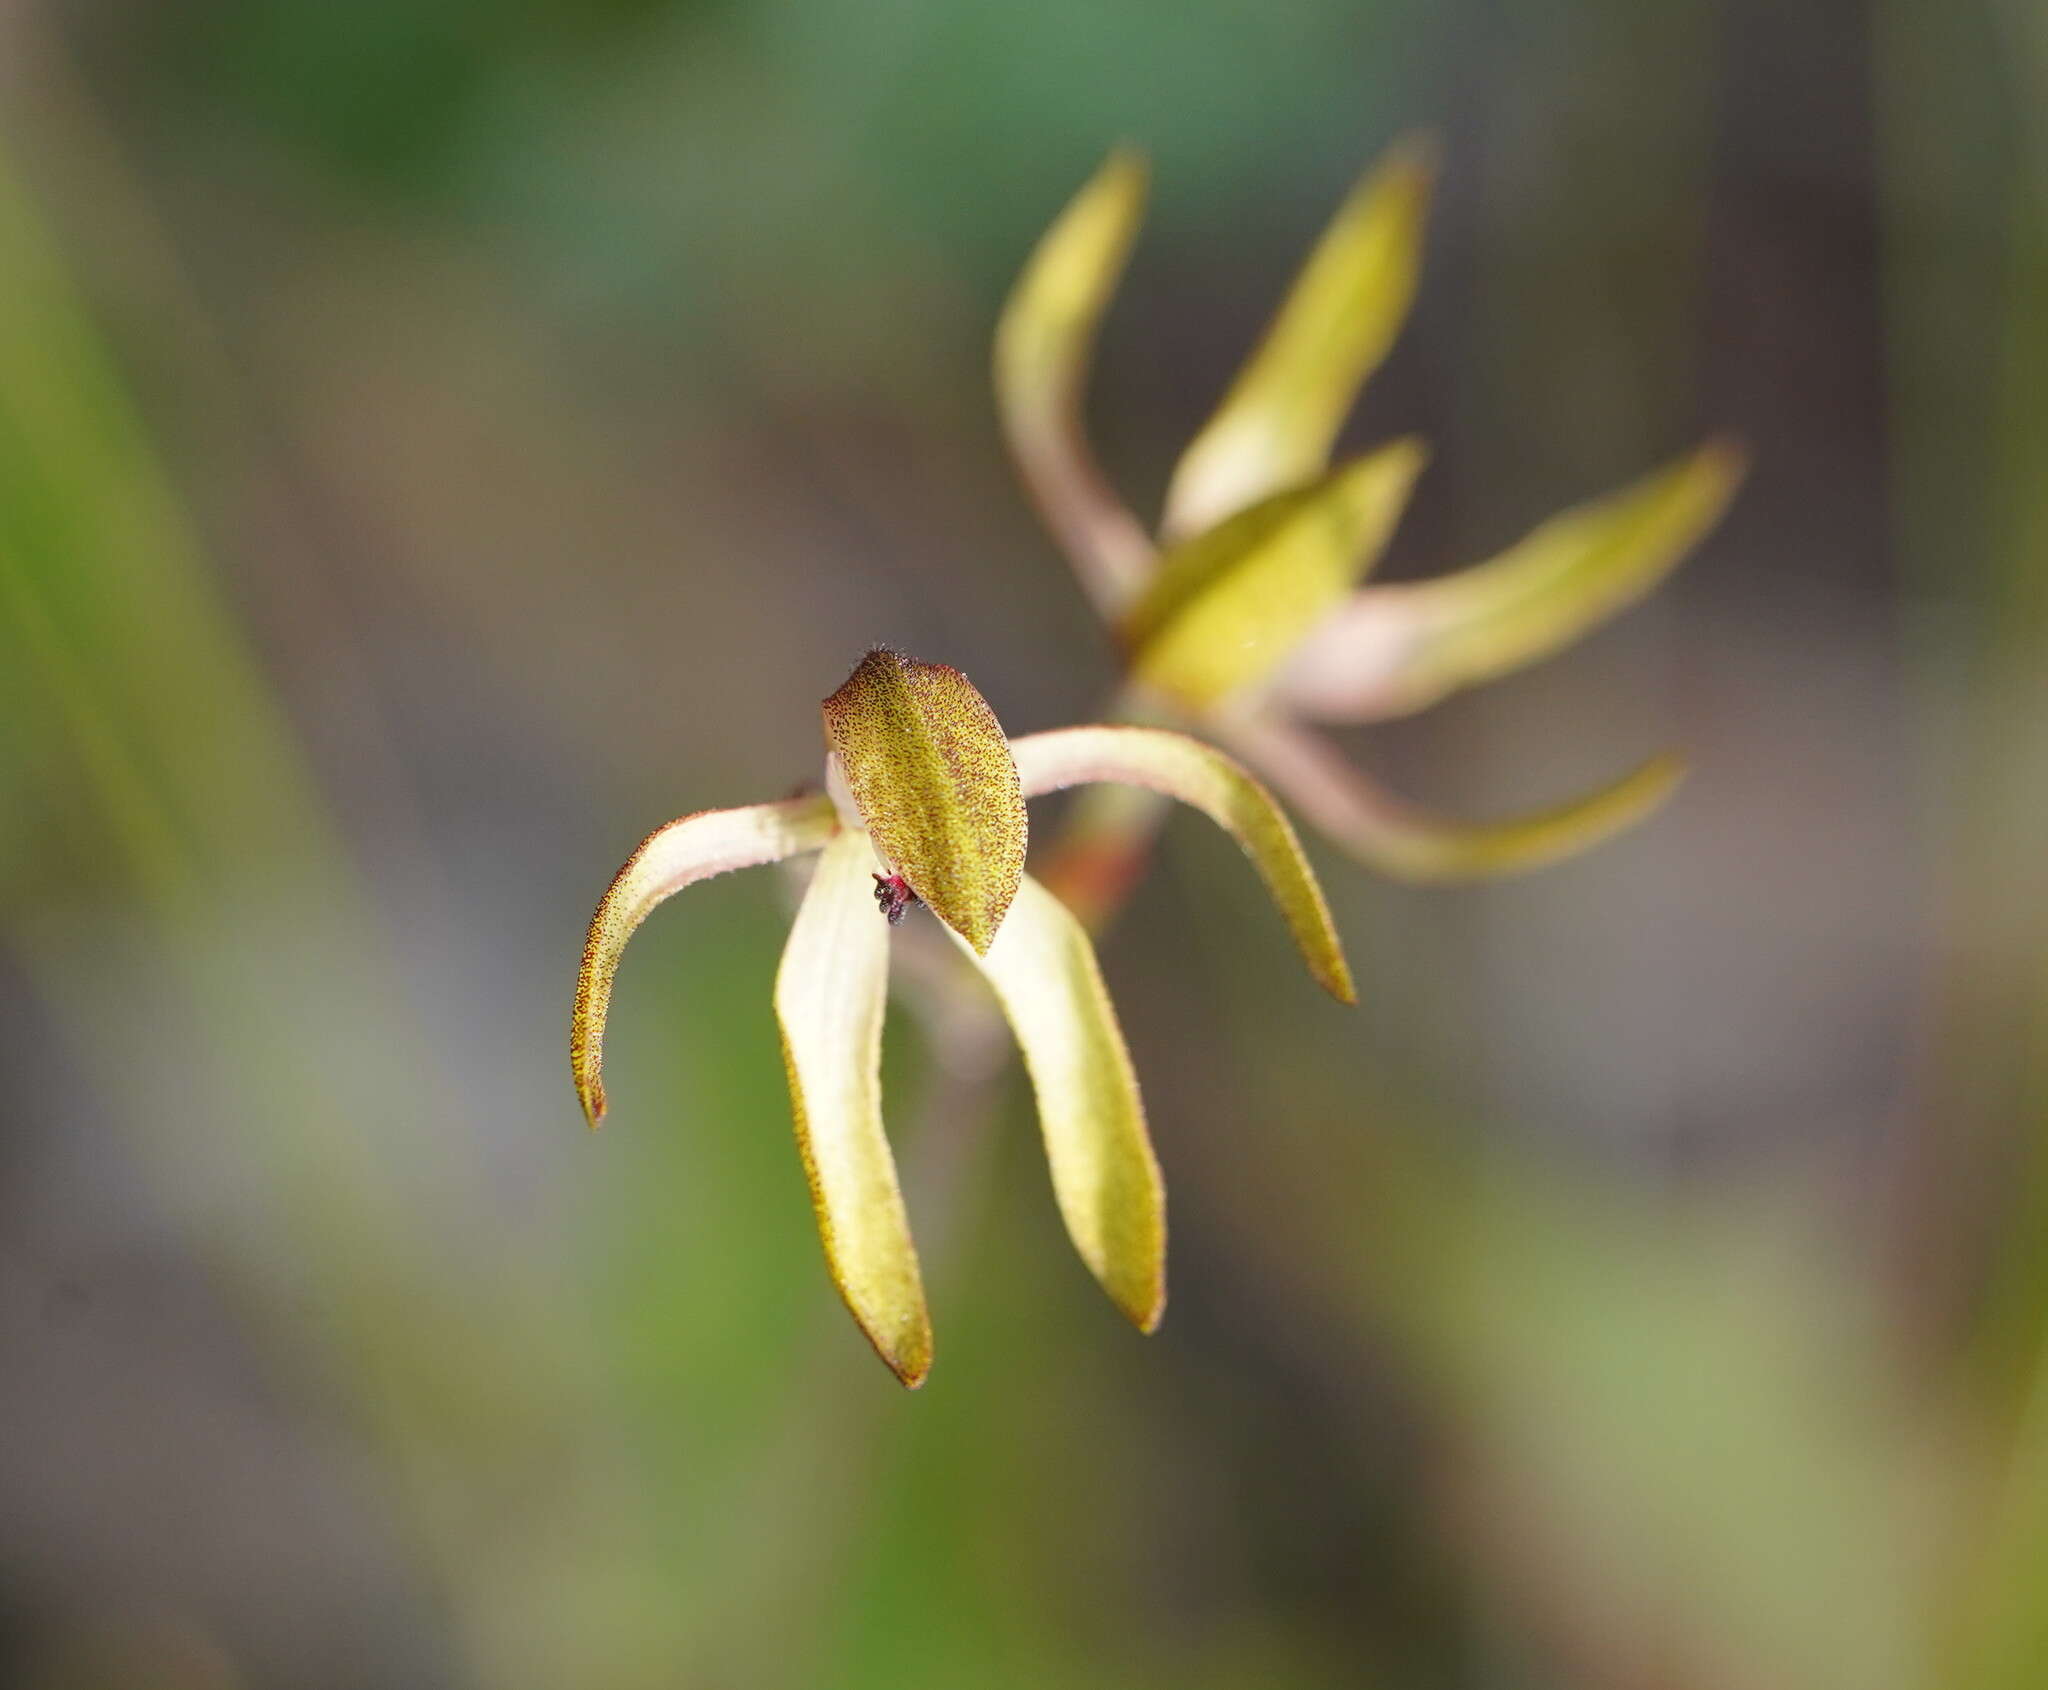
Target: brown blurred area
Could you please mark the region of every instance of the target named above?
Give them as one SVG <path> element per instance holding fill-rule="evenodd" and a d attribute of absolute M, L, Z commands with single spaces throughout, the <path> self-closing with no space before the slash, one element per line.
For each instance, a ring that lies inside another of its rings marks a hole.
<path fill-rule="evenodd" d="M 27 1686 L 1347 1686 L 1866 1690 L 2048 1682 L 2041 1044 L 2048 572 L 2048 29 L 2029 3 L 1400 0 L 965 7 L 740 0 L 13 1 L 0 17 L 0 1015 L 0 1680 Z M 1313 995 L 1228 844 L 1182 821 L 1104 952 L 1172 1197 L 1172 1306 L 1156 1338 L 1123 1329 L 1061 1237 L 1022 1085 L 949 1166 L 932 1050 L 893 1027 L 886 1071 L 939 1331 L 932 1384 L 905 1397 L 872 1362 L 820 1272 L 768 1012 L 787 889 L 766 873 L 693 891 L 638 940 L 612 1034 L 616 1118 L 593 1140 L 578 1125 L 561 1049 L 581 930 L 614 865 L 656 821 L 817 779 L 817 703 L 878 640 L 967 671 L 1014 734 L 1089 719 L 1116 682 L 1114 654 L 1013 481 L 988 397 L 988 338 L 1008 280 L 1054 212 L 1118 140 L 1150 152 L 1155 197 L 1092 382 L 1101 455 L 1144 513 L 1343 191 L 1395 135 L 1422 126 L 1446 145 L 1420 304 L 1346 440 L 1422 433 L 1435 453 L 1384 572 L 1444 571 L 1724 430 L 1755 464 L 1730 517 L 1664 591 L 1563 658 L 1346 743 L 1400 792 L 1473 816 L 1559 799 L 1673 744 L 1694 772 L 1652 822 L 1572 863 L 1484 888 L 1402 888 L 1317 856 L 1361 984 L 1356 1012 Z"/>

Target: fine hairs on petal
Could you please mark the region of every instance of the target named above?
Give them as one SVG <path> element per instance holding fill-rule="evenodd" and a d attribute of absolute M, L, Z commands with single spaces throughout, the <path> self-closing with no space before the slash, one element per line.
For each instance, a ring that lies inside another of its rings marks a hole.
<path fill-rule="evenodd" d="M 986 953 L 1014 897 L 1023 868 L 1028 828 L 1022 791 L 1006 737 L 989 704 L 960 671 L 877 647 L 866 655 L 848 679 L 822 706 L 826 737 L 864 823 L 888 869 L 979 954 Z"/>

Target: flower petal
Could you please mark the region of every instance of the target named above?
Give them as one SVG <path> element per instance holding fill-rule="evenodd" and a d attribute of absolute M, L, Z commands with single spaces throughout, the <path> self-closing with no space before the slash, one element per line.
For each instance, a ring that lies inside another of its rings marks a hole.
<path fill-rule="evenodd" d="M 1123 626 L 1132 677 L 1193 710 L 1201 711 L 1274 672 L 1309 633 L 1336 608 L 1378 555 L 1397 522 L 1427 454 L 1417 441 L 1400 441 L 1347 463 L 1311 486 L 1274 495 L 1170 550 Z"/>
<path fill-rule="evenodd" d="M 1083 411 L 1085 383 L 1099 323 L 1123 270 L 1142 211 L 1147 172 L 1141 156 L 1119 150 L 1098 170 L 1043 237 L 1008 298 L 994 344 L 994 381 L 999 413 L 1026 487 L 1100 610 L 1108 617 L 1122 610 L 1148 574 L 1154 550 L 1141 524 L 1106 483 L 1088 446 Z"/>
<path fill-rule="evenodd" d="M 1137 1082 L 1088 936 L 1074 916 L 1045 888 L 1026 875 L 1002 932 L 978 965 L 991 983 L 1017 1038 L 1033 1083 L 1058 1207 L 1078 1253 L 1115 1303 L 1142 1332 L 1156 1328 L 1165 1304 L 1165 1221 L 1163 1184 L 1147 1133 Z"/>
<path fill-rule="evenodd" d="M 1423 137 L 1398 143 L 1352 193 L 1324 233 L 1257 350 L 1247 362 L 1218 410 L 1180 460 L 1168 493 L 1163 531 L 1170 540 L 1197 533 L 1281 489 L 1295 486 L 1321 473 L 1361 385 L 1387 354 L 1411 306 L 1420 268 L 1423 229 L 1435 173 L 1435 148 Z"/>
<path fill-rule="evenodd" d="M 827 737 L 875 846 L 924 902 L 979 953 L 987 951 L 1016 891 L 1026 852 L 1027 817 L 1007 739 L 988 704 L 963 674 L 948 666 L 919 663 L 883 647 L 871 651 L 823 708 Z"/>
<path fill-rule="evenodd" d="M 1531 870 L 1586 850 L 1637 822 L 1660 805 L 1684 776 L 1684 762 L 1669 752 L 1651 758 L 1620 779 L 1575 800 L 1521 816 L 1488 823 L 1465 823 L 1432 814 L 1387 792 L 1352 764 L 1323 736 L 1271 718 L 1236 722 L 1221 730 L 1240 754 L 1276 785 L 1319 832 L 1358 861 L 1397 880 L 1414 883 L 1442 883 L 1504 876 Z"/>
<path fill-rule="evenodd" d="M 737 868 L 768 864 L 822 846 L 837 826 L 831 802 L 821 795 L 733 809 L 698 812 L 667 823 L 646 838 L 615 877 L 592 919 L 582 960 L 572 1016 L 571 1063 L 578 1097 L 590 1126 L 595 1127 L 606 1111 L 601 1072 L 602 1044 L 612 986 L 621 954 L 630 936 L 659 903 L 691 883 Z"/>
<path fill-rule="evenodd" d="M 1717 522 L 1741 481 L 1745 459 L 1739 447 L 1720 440 L 1623 490 L 1552 518 L 1493 560 L 1433 581 L 1365 589 L 1300 647 L 1285 670 L 1280 690 L 1299 709 L 1327 720 L 1369 721 L 1412 713 L 1463 687 L 1485 682 L 1552 654 L 1648 593 Z"/>
<path fill-rule="evenodd" d="M 1288 820 L 1267 791 L 1229 756 L 1187 735 L 1144 727 L 1088 726 L 1028 735 L 1011 744 L 1027 796 L 1092 782 L 1115 781 L 1164 793 L 1202 811 L 1239 842 L 1276 902 L 1313 976 L 1334 996 L 1346 1003 L 1356 1002 L 1352 981 L 1325 899 Z"/>
<path fill-rule="evenodd" d="M 826 846 L 792 928 L 777 977 L 775 995 L 798 1143 L 831 1276 L 851 1312 L 882 1358 L 907 1387 L 920 1385 L 930 1367 L 932 1340 L 919 1269 L 880 1109 L 880 1050 L 887 981 L 888 927 L 876 912 L 871 894 L 871 850 L 861 834 L 843 831 Z"/>

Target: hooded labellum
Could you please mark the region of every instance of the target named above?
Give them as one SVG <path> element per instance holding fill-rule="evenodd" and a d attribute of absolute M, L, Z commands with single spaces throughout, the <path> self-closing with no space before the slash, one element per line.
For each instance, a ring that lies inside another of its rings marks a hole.
<path fill-rule="evenodd" d="M 888 879 L 901 882 L 978 953 L 985 954 L 1017 891 L 1026 852 L 1028 818 L 1008 742 L 991 708 L 964 675 L 952 667 L 918 662 L 886 648 L 875 648 L 823 706 L 826 735 L 862 821 L 890 870 Z"/>
<path fill-rule="evenodd" d="M 797 1140 L 830 1275 L 863 1332 L 903 1384 L 917 1387 L 929 1370 L 933 1342 L 916 1253 L 881 1113 L 880 1055 L 891 927 L 912 902 L 928 903 L 990 984 L 1015 1034 L 1033 1085 L 1057 1205 L 1079 1255 L 1119 1308 L 1143 1331 L 1155 1327 L 1164 1309 L 1165 1198 L 1134 1073 L 1086 931 L 1058 899 L 1023 871 L 1026 796 L 1084 782 L 1119 781 L 1189 802 L 1233 834 L 1268 887 L 1316 979 L 1347 1003 L 1352 982 L 1323 899 L 1290 827 L 1264 789 L 1221 753 L 1179 734 L 1136 728 L 1071 729 L 1008 742 L 983 698 L 958 671 L 876 649 L 825 704 L 829 794 L 687 816 L 652 833 L 616 877 L 591 923 L 572 1016 L 571 1061 L 578 1094 L 593 1127 L 606 1111 L 600 1059 L 612 985 L 626 941 L 656 905 L 685 886 L 727 870 L 816 852 L 818 862 L 793 924 L 773 989 Z"/>

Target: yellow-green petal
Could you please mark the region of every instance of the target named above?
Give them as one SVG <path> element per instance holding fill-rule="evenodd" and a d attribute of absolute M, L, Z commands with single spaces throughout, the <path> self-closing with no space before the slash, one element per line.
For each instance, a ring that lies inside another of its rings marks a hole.
<path fill-rule="evenodd" d="M 1406 439 L 1351 461 L 1312 485 L 1272 496 L 1166 552 L 1155 577 L 1130 613 L 1123 630 L 1133 678 L 1190 710 L 1202 711 L 1273 674 L 1312 630 L 1334 611 L 1379 555 L 1398 520 L 1427 454 L 1418 442 Z"/>
<path fill-rule="evenodd" d="M 1007 740 L 991 708 L 963 674 L 949 666 L 920 663 L 883 647 L 870 652 L 823 708 L 827 737 L 862 819 L 880 854 L 942 921 L 961 935 L 977 953 L 986 953 L 1016 892 L 1027 848 L 1027 814 Z"/>
<path fill-rule="evenodd" d="M 1163 1183 L 1149 1138 L 1135 1075 L 1088 936 L 1074 916 L 1046 889 L 1026 875 L 1003 931 L 978 965 L 991 983 L 1020 1045 L 1034 1088 L 1058 1208 L 1079 1255 L 1121 1311 L 1143 1332 L 1156 1328 L 1165 1304 L 1165 1219 Z"/>
<path fill-rule="evenodd" d="M 1551 518 L 1507 551 L 1482 564 L 1432 581 L 1364 589 L 1302 645 L 1285 670 L 1281 689 L 1295 707 L 1327 720 L 1375 720 L 1412 713 L 1461 688 L 1484 682 L 1554 654 L 1652 590 L 1719 520 L 1743 477 L 1745 454 L 1730 442 L 1718 441 L 1624 489 Z"/>
<path fill-rule="evenodd" d="M 1591 848 L 1648 816 L 1668 798 L 1685 774 L 1684 761 L 1669 752 L 1654 756 L 1616 781 L 1573 800 L 1522 815 L 1489 822 L 1465 822 L 1437 815 L 1391 794 L 1350 763 L 1322 735 L 1273 719 L 1234 721 L 1224 729 L 1230 744 L 1280 790 L 1314 829 L 1362 864 L 1403 882 L 1429 884 L 1496 878 L 1533 870 Z"/>
<path fill-rule="evenodd" d="M 842 832 L 824 848 L 788 939 L 775 985 L 775 1008 L 781 1032 L 798 1144 L 831 1277 L 856 1320 L 886 1364 L 911 1389 L 921 1384 L 931 1364 L 932 1338 L 914 1245 L 880 1111 L 880 1050 L 887 981 L 888 928 L 872 902 L 870 845 L 859 833 Z"/>
<path fill-rule="evenodd" d="M 1311 973 L 1326 990 L 1346 1004 L 1356 1001 L 1353 983 L 1325 898 L 1289 821 L 1264 787 L 1229 756 L 1185 734 L 1143 727 L 1087 726 L 1024 736 L 1012 744 L 1026 793 L 1036 795 L 1085 783 L 1118 782 L 1163 793 L 1204 812 L 1240 844 L 1275 901 Z"/>
<path fill-rule="evenodd" d="M 618 872 L 592 919 L 583 956 L 572 1015 L 571 1064 L 577 1095 L 590 1126 L 595 1127 L 606 1112 L 601 1070 L 603 1037 L 616 969 L 629 937 L 657 905 L 689 884 L 734 869 L 773 863 L 823 845 L 837 826 L 831 801 L 819 796 L 731 809 L 700 812 L 671 821 L 648 836 Z"/>
<path fill-rule="evenodd" d="M 1413 138 L 1397 145 L 1352 192 L 1301 271 L 1285 303 L 1213 417 L 1183 455 L 1171 482 L 1162 530 L 1170 540 L 1200 532 L 1261 499 L 1320 474 L 1359 389 L 1386 355 L 1410 309 L 1420 269 L 1424 226 L 1435 173 L 1435 147 L 1425 139 Z"/>
<path fill-rule="evenodd" d="M 995 336 L 993 374 L 999 414 L 1025 485 L 1103 615 L 1119 613 L 1149 572 L 1153 549 L 1143 527 L 1108 485 L 1090 451 L 1083 412 L 1086 381 L 1099 324 L 1123 270 L 1143 209 L 1147 173 L 1143 158 L 1122 149 L 1111 156 L 1060 215 L 1036 248 L 1005 305 Z"/>

